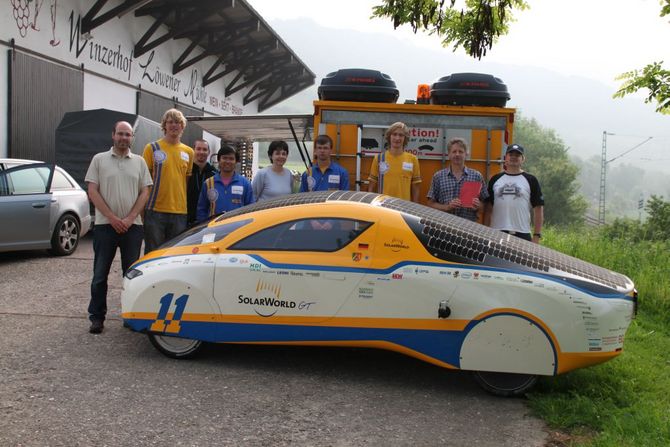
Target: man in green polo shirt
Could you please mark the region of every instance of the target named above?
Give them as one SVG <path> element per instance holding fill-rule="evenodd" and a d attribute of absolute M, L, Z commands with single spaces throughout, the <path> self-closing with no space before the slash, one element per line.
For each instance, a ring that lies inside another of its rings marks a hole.
<path fill-rule="evenodd" d="M 94 250 L 94 271 L 91 287 L 91 298 L 88 308 L 89 318 L 91 322 L 89 332 L 95 334 L 102 333 L 107 309 L 107 280 L 116 251 L 120 247 L 122 266 L 122 275 L 139 258 L 144 232 L 140 213 L 149 198 L 149 188 L 153 183 L 145 161 L 141 156 L 131 153 L 130 148 L 133 138 L 133 128 L 128 122 L 117 122 L 112 133 L 113 147 L 108 151 L 96 154 L 93 158 L 85 177 L 88 187 L 88 196 L 96 208 L 93 246 Z"/>

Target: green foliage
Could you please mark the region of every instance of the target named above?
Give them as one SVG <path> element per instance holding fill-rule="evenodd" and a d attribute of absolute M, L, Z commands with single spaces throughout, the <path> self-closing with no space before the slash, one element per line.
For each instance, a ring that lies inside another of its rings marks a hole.
<path fill-rule="evenodd" d="M 521 144 L 526 150 L 526 160 L 524 164 L 524 169 L 536 176 L 540 183 L 544 196 L 545 202 L 544 215 L 546 224 L 562 226 L 567 226 L 581 223 L 587 206 L 586 200 L 578 193 L 579 187 L 577 180 L 579 172 L 579 167 L 569 159 L 564 142 L 557 135 L 554 130 L 542 127 L 535 119 L 527 119 L 521 116 L 517 115 L 515 122 L 515 142 Z"/>
<path fill-rule="evenodd" d="M 621 237 L 612 238 L 613 226 L 597 229 L 574 231 L 559 231 L 550 228 L 544 231 L 544 243 L 555 249 L 627 275 L 634 280 L 640 296 L 640 312 L 628 330 L 622 355 L 604 364 L 571 372 L 561 376 L 542 379 L 535 390 L 529 397 L 529 404 L 533 411 L 547 421 L 549 425 L 569 433 L 574 439 L 593 446 L 667 446 L 670 439 L 670 362 L 667 354 L 670 350 L 670 260 L 668 256 L 670 244 L 667 240 L 643 240 L 637 242 L 629 238 L 631 228 L 643 226 L 633 221 L 620 221 Z M 656 206 L 665 212 L 665 206 Z M 588 434 L 586 440 L 579 435 Z"/>
<path fill-rule="evenodd" d="M 615 98 L 621 98 L 626 95 L 634 93 L 642 89 L 646 89 L 648 93 L 645 103 L 657 102 L 657 107 L 655 111 L 666 114 L 670 114 L 670 71 L 662 68 L 663 61 L 649 64 L 640 70 L 635 70 L 624 73 L 618 76 L 616 80 L 624 80 L 624 83 L 614 95 Z"/>
<path fill-rule="evenodd" d="M 410 24 L 416 34 L 418 28 L 442 37 L 444 46 L 454 45 L 454 51 L 460 47 L 464 48 L 470 56 L 481 59 L 497 40 L 499 36 L 507 33 L 509 24 L 513 19 L 511 14 L 514 9 L 522 10 L 528 7 L 524 0 L 464 0 L 464 8 L 460 9 L 454 7 L 456 0 L 383 0 L 383 4 L 373 7 L 373 17 L 392 18 L 395 28 L 404 24 Z"/>
<path fill-rule="evenodd" d="M 670 71 L 666 70 L 662 68 L 663 61 L 649 64 L 642 69 L 630 71 L 620 75 L 615 79 L 625 81 L 614 95 L 615 98 L 621 98 L 625 96 L 636 92 L 642 89 L 646 89 L 648 93 L 645 103 L 657 102 L 657 107 L 655 111 L 666 114 L 670 114 Z M 670 14 L 670 0 L 660 0 L 661 8 L 660 16 L 663 17 Z"/>
<path fill-rule="evenodd" d="M 644 227 L 639 221 L 628 218 L 617 218 L 610 224 L 602 228 L 602 233 L 604 237 L 610 240 L 621 239 L 626 239 L 632 242 L 639 242 L 647 239 L 647 235 Z"/>
<path fill-rule="evenodd" d="M 665 202 L 659 196 L 652 195 L 646 204 L 645 209 L 649 215 L 646 224 L 650 239 L 657 240 L 670 240 L 670 202 Z"/>
<path fill-rule="evenodd" d="M 666 202 L 658 196 L 652 195 L 645 205 L 645 209 L 649 216 L 645 223 L 630 219 L 615 219 L 612 224 L 603 227 L 602 232 L 603 236 L 610 240 L 620 239 L 633 242 L 648 241 L 666 241 L 670 240 L 670 202 Z"/>

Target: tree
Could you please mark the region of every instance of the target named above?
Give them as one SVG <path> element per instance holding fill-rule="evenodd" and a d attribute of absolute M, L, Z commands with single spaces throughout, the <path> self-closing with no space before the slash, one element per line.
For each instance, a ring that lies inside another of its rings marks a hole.
<path fill-rule="evenodd" d="M 446 0 L 383 0 L 384 4 L 373 7 L 373 17 L 392 18 L 395 28 L 401 25 L 410 24 L 415 32 L 419 29 L 426 30 L 431 34 L 435 34 L 443 38 L 443 46 L 454 44 L 454 51 L 462 46 L 470 56 L 481 59 L 497 40 L 499 36 L 507 33 L 509 24 L 512 20 L 512 13 L 513 9 L 522 10 L 528 7 L 524 0 L 465 0 L 464 9 L 455 8 L 456 0 L 448 0 L 450 5 L 445 7 Z"/>
<path fill-rule="evenodd" d="M 515 142 L 523 146 L 526 150 L 526 161 L 524 165 L 524 169 L 536 176 L 540 182 L 545 201 L 544 213 L 546 222 L 553 225 L 564 226 L 582 223 L 587 206 L 586 200 L 578 193 L 579 189 L 577 178 L 579 171 L 579 167 L 569 159 L 564 142 L 556 134 L 554 130 L 542 127 L 535 119 L 530 119 L 517 115 L 515 122 Z"/>
<path fill-rule="evenodd" d="M 652 239 L 661 240 L 666 240 L 670 239 L 670 202 L 665 202 L 662 198 L 655 195 L 652 195 L 645 205 L 645 210 L 650 214 L 646 224 L 647 226 L 647 232 Z"/>
<path fill-rule="evenodd" d="M 444 47 L 454 45 L 454 51 L 462 46 L 470 56 L 481 59 L 501 35 L 507 34 L 514 10 L 523 10 L 529 8 L 525 0 L 464 0 L 464 8 L 455 8 L 456 0 L 383 0 L 383 4 L 373 7 L 373 17 L 392 18 L 395 27 L 410 23 L 415 33 L 420 29 L 441 37 Z M 657 112 L 670 114 L 670 71 L 662 68 L 663 61 L 650 64 L 640 70 L 629 71 L 616 78 L 625 81 L 613 97 L 620 98 L 643 89 L 648 89 L 648 95 L 644 102 L 657 102 Z M 670 15 L 670 0 L 658 0 L 662 6 L 660 16 Z"/>
<path fill-rule="evenodd" d="M 616 78 L 619 80 L 624 80 L 624 83 L 615 94 L 614 97 L 622 98 L 626 95 L 634 93 L 642 89 L 647 89 L 648 95 L 644 102 L 651 103 L 655 101 L 657 105 L 656 111 L 665 114 L 670 114 L 670 71 L 662 68 L 663 61 L 649 64 L 640 70 L 635 70 L 624 73 Z M 662 7 L 660 15 L 662 18 L 670 14 L 670 0 L 660 0 Z"/>

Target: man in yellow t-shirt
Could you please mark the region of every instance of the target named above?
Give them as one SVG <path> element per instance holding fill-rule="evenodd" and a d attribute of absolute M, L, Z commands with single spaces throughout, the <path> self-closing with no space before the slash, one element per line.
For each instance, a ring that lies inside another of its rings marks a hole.
<path fill-rule="evenodd" d="M 166 241 L 175 237 L 187 228 L 187 182 L 192 172 L 194 156 L 194 150 L 180 141 L 187 121 L 181 111 L 174 109 L 170 109 L 162 116 L 161 127 L 164 133 L 164 137 L 146 146 L 143 155 L 153 179 L 153 183 L 147 204 L 144 217 L 145 231 L 145 253 L 151 252 Z"/>
<path fill-rule="evenodd" d="M 404 151 L 410 136 L 408 127 L 403 122 L 396 122 L 389 127 L 385 134 L 385 139 L 389 149 L 374 157 L 370 170 L 368 191 L 381 193 L 418 203 L 419 200 L 421 177 L 418 159 L 412 154 Z"/>

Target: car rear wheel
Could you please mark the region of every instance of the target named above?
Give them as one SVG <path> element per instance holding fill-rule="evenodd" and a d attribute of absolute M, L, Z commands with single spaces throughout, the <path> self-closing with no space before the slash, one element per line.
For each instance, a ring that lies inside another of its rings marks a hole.
<path fill-rule="evenodd" d="M 507 373 L 478 371 L 474 371 L 473 375 L 476 382 L 487 391 L 495 395 L 506 397 L 520 396 L 524 394 L 536 384 L 538 375 L 526 374 Z"/>
<path fill-rule="evenodd" d="M 202 347 L 203 341 L 155 334 L 148 334 L 149 339 L 155 348 L 166 356 L 177 359 L 185 359 L 194 357 Z"/>
<path fill-rule="evenodd" d="M 80 226 L 76 217 L 70 214 L 66 214 L 61 216 L 54 229 L 51 240 L 51 253 L 58 256 L 64 256 L 72 254 L 77 248 L 80 236 Z"/>

